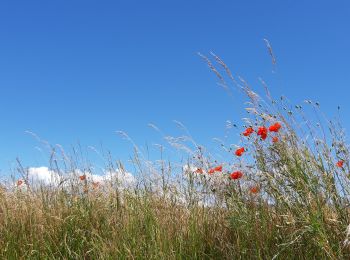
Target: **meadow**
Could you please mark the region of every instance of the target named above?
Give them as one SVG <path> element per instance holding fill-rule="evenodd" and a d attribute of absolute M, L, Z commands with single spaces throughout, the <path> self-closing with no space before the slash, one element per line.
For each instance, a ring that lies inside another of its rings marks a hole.
<path fill-rule="evenodd" d="M 131 142 L 135 151 L 131 159 L 133 166 L 133 180 L 121 161 L 116 161 L 106 152 L 106 178 L 95 179 L 94 167 L 80 158 L 78 151 L 68 154 L 62 149 L 52 146 L 48 168 L 55 180 L 47 184 L 32 182 L 29 169 L 18 160 L 18 166 L 10 182 L 2 185 L 0 196 L 0 259 L 346 259 L 350 258 L 349 197 L 350 187 L 349 150 L 339 118 L 329 119 L 322 113 L 319 103 L 307 99 L 301 104 L 293 105 L 284 97 L 273 98 L 267 86 L 263 83 L 265 94 L 262 98 L 241 78 L 235 78 L 221 59 L 213 54 L 209 57 L 201 56 L 218 78 L 224 88 L 228 88 L 226 81 L 230 80 L 236 91 L 245 94 L 244 108 L 248 114 L 239 125 L 228 123 L 227 127 L 239 133 L 236 144 L 219 144 L 228 161 L 221 161 L 213 157 L 210 151 L 196 142 L 181 123 L 176 122 L 185 134 L 177 137 L 165 136 L 165 144 L 183 154 L 186 159 L 180 163 L 168 161 L 163 156 L 163 147 L 159 146 L 160 160 L 150 162 L 126 133 L 120 132 L 121 136 Z M 157 131 L 157 126 L 149 125 Z"/>

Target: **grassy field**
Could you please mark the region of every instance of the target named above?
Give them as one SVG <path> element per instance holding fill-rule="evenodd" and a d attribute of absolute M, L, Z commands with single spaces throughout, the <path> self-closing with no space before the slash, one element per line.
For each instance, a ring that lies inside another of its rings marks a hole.
<path fill-rule="evenodd" d="M 187 159 L 181 166 L 163 159 L 156 162 L 146 161 L 135 144 L 135 154 L 133 158 L 135 182 L 128 186 L 122 180 L 125 171 L 122 163 L 109 160 L 105 167 L 111 172 L 118 172 L 105 181 L 96 181 L 92 179 L 93 167 L 79 167 L 75 156 L 55 151 L 50 158 L 50 170 L 59 176 L 60 180 L 54 185 L 34 185 L 28 175 L 28 168 L 19 165 L 14 185 L 3 185 L 0 196 L 0 259 L 349 259 L 350 234 L 349 223 L 349 152 L 344 133 L 338 119 L 330 120 L 323 115 L 317 102 L 305 100 L 302 105 L 291 106 L 285 98 L 273 99 L 266 87 L 266 98 L 262 100 L 242 79 L 236 80 L 224 63 L 215 54 L 213 62 L 203 56 L 211 69 L 225 85 L 224 80 L 219 70 L 225 71 L 227 75 L 248 99 L 246 108 L 248 115 L 239 126 L 228 126 L 241 134 L 237 138 L 237 146 L 222 144 L 222 151 L 230 158 L 227 162 L 215 159 L 206 148 L 197 144 L 190 135 L 165 138 L 168 145 L 185 152 Z M 130 140 L 124 132 L 120 134 Z"/>

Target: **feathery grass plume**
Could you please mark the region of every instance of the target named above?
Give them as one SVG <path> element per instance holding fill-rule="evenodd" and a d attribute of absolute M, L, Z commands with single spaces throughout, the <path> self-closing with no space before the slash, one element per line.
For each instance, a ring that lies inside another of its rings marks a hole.
<path fill-rule="evenodd" d="M 267 39 L 263 39 L 265 43 L 271 58 L 272 64 L 275 68 L 276 62 L 277 64 L 276 60 L 275 55 L 274 55 L 272 47 L 270 43 Z"/>

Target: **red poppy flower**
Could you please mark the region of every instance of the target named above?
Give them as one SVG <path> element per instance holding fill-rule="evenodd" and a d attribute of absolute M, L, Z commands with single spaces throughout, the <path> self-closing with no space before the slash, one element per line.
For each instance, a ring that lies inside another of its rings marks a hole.
<path fill-rule="evenodd" d="M 250 136 L 254 131 L 252 127 L 250 127 L 246 129 L 243 133 L 244 136 Z"/>
<path fill-rule="evenodd" d="M 235 151 L 235 155 L 238 156 L 243 156 L 241 155 L 245 152 L 245 148 L 243 147 L 240 148 Z"/>
<path fill-rule="evenodd" d="M 345 161 L 341 160 L 336 163 L 337 167 L 342 168 L 344 163 L 344 162 Z"/>
<path fill-rule="evenodd" d="M 195 172 L 201 174 L 203 174 L 203 169 L 202 168 L 198 168 Z"/>
<path fill-rule="evenodd" d="M 257 194 L 260 190 L 261 189 L 257 186 L 254 186 L 250 188 L 250 192 L 254 194 Z"/>
<path fill-rule="evenodd" d="M 240 179 L 243 175 L 244 174 L 240 171 L 234 171 L 236 172 L 232 172 L 230 175 L 231 179 L 235 180 Z"/>
<path fill-rule="evenodd" d="M 281 127 L 281 124 L 277 122 L 276 123 L 270 126 L 269 129 L 270 132 L 278 132 Z"/>
<path fill-rule="evenodd" d="M 279 140 L 279 138 L 277 137 L 273 137 L 272 140 L 273 143 L 277 143 Z"/>
<path fill-rule="evenodd" d="M 18 180 L 17 182 L 17 186 L 21 186 L 23 184 L 23 180 Z"/>
<path fill-rule="evenodd" d="M 86 180 L 86 175 L 85 174 L 80 176 L 79 175 L 79 179 L 82 181 Z"/>
<path fill-rule="evenodd" d="M 209 168 L 208 174 L 213 174 L 215 172 L 221 172 L 223 168 L 221 165 L 214 168 L 210 169 Z"/>
<path fill-rule="evenodd" d="M 93 189 L 97 189 L 99 187 L 100 183 L 101 182 L 96 181 L 98 182 L 92 182 Z"/>
<path fill-rule="evenodd" d="M 258 130 L 257 134 L 261 136 L 262 140 L 265 140 L 267 137 L 267 132 L 268 134 L 267 129 L 265 126 L 262 126 L 258 128 Z"/>
<path fill-rule="evenodd" d="M 221 172 L 223 168 L 221 165 L 216 167 L 215 166 L 214 171 L 219 172 Z"/>

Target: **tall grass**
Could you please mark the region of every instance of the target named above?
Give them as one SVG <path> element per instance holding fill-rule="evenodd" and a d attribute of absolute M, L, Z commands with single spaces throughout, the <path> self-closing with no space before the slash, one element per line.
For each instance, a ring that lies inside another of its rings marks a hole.
<path fill-rule="evenodd" d="M 213 61 L 202 55 L 227 91 L 232 91 L 221 74 L 221 68 L 237 88 L 249 97 L 246 109 L 249 114 L 238 128 L 241 133 L 251 126 L 255 132 L 248 135 L 240 135 L 239 146 L 246 148 L 242 156 L 234 156 L 235 146 L 220 144 L 228 161 L 218 161 L 203 147 L 196 143 L 181 122 L 176 123 L 186 134 L 179 137 L 164 136 L 167 145 L 187 154 L 187 160 L 178 164 L 164 160 L 162 147 L 160 160 L 151 162 L 124 132 L 119 133 L 132 143 L 135 149 L 135 155 L 132 159 L 136 181 L 128 187 L 122 181 L 125 171 L 123 163 L 113 161 L 108 153 L 105 167 L 109 173 L 119 172 L 99 184 L 92 181 L 93 167 L 84 163 L 76 150 L 69 156 L 61 149 L 51 146 L 50 167 L 51 173 L 59 176 L 59 180 L 49 185 L 39 185 L 30 179 L 28 169 L 19 163 L 18 175 L 23 182 L 14 186 L 4 185 L 0 195 L 0 255 L 2 259 L 229 259 L 346 259 L 350 257 L 349 246 L 350 232 L 346 233 L 349 222 L 349 152 L 343 129 L 337 119 L 332 121 L 325 118 L 318 103 L 306 100 L 303 105 L 292 106 L 285 98 L 273 99 L 266 86 L 266 102 L 241 78 L 235 78 L 222 60 L 212 53 Z M 264 126 L 268 127 L 278 122 L 282 127 L 276 131 L 267 131 L 267 139 L 258 133 L 258 128 Z M 240 171 L 244 177 L 232 178 L 230 173 Z M 160 131 L 155 125 L 151 125 L 155 130 Z M 307 110 L 313 114 L 307 117 Z"/>

